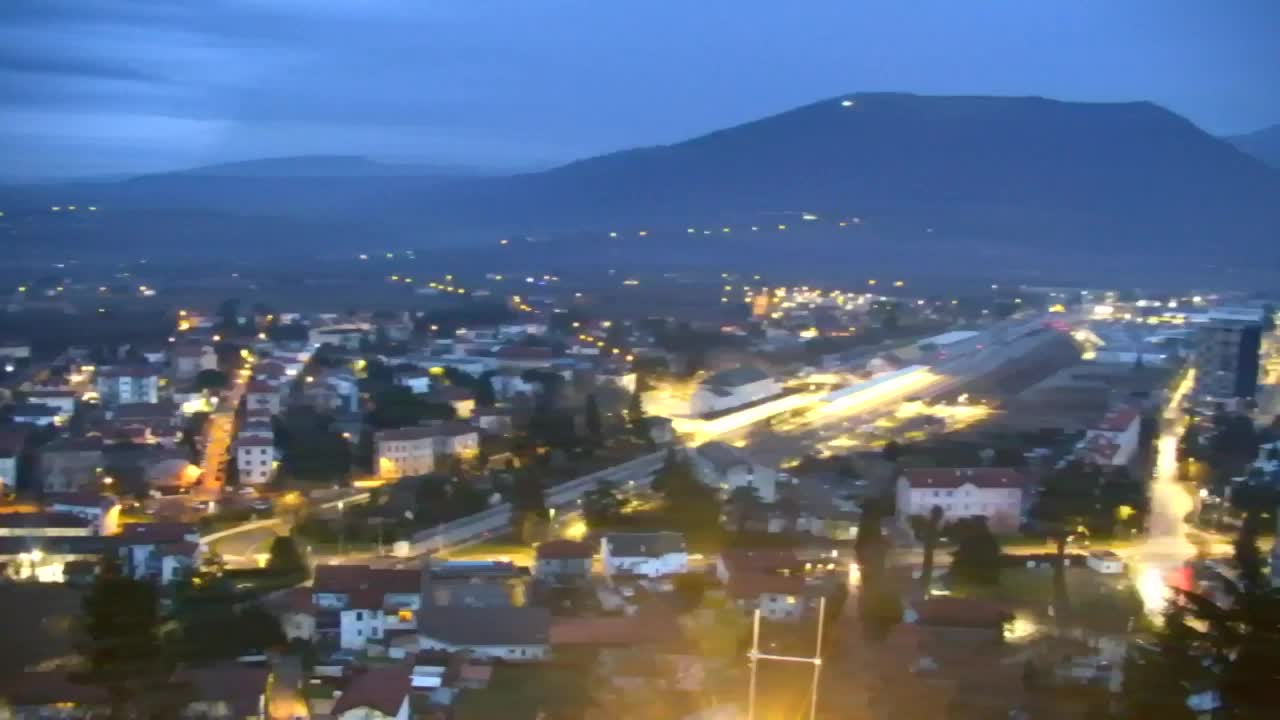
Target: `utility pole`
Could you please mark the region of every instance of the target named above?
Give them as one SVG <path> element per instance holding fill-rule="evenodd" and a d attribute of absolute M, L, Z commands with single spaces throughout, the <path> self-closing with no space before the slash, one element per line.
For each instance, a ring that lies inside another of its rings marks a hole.
<path fill-rule="evenodd" d="M 755 710 L 757 687 L 757 673 L 761 660 L 808 663 L 813 665 L 811 688 L 809 720 L 816 720 L 816 713 L 820 673 L 822 662 L 822 648 L 825 620 L 825 610 L 826 598 L 822 597 L 819 602 L 817 632 L 815 651 L 813 657 L 778 655 L 761 653 L 759 649 L 759 636 L 761 616 L 758 607 L 753 614 L 753 626 L 752 645 L 748 655 L 750 662 L 750 672 L 747 720 L 755 720 Z"/>

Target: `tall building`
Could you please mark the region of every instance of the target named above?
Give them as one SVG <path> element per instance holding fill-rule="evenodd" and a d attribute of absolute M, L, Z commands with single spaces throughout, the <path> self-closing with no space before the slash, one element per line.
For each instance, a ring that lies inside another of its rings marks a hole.
<path fill-rule="evenodd" d="M 1229 400 L 1235 398 L 1252 398 L 1257 390 L 1262 328 L 1263 324 L 1262 311 L 1256 308 L 1220 307 L 1210 311 L 1204 318 L 1196 332 L 1195 357 L 1197 392 L 1201 396 L 1217 400 Z"/>

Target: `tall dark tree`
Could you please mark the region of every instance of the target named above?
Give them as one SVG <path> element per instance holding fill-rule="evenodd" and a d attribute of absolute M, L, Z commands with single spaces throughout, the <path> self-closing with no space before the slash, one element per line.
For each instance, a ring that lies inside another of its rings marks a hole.
<path fill-rule="evenodd" d="M 726 503 L 734 519 L 734 525 L 737 532 L 742 534 L 746 531 L 748 522 L 761 506 L 762 502 L 758 489 L 751 484 L 736 487 L 730 492 Z"/>
<path fill-rule="evenodd" d="M 855 557 L 860 569 L 861 585 L 858 602 L 859 615 L 864 633 L 870 641 L 879 642 L 884 640 L 893 626 L 901 621 L 902 609 L 901 600 L 891 582 L 886 578 L 885 570 L 888 548 L 882 529 L 882 523 L 885 516 L 884 502 L 878 499 L 871 499 L 865 503 L 862 509 L 862 518 L 855 541 Z"/>
<path fill-rule="evenodd" d="M 240 301 L 235 298 L 229 298 L 220 303 L 217 312 L 220 327 L 225 330 L 231 330 L 239 327 Z"/>
<path fill-rule="evenodd" d="M 163 646 L 161 632 L 162 622 L 156 590 L 152 583 L 131 578 L 124 574 L 118 562 L 111 560 L 104 562 L 83 603 L 83 626 L 78 649 L 85 662 L 84 672 L 77 677 L 84 682 L 101 687 L 107 695 L 112 719 L 141 716 L 146 711 L 150 695 L 165 693 L 173 667 L 172 659 Z"/>
<path fill-rule="evenodd" d="M 622 499 L 618 492 L 615 484 L 608 481 L 602 481 L 595 487 L 584 493 L 582 506 L 584 518 L 588 526 L 594 528 L 606 527 L 616 521 L 621 514 L 622 508 Z"/>
<path fill-rule="evenodd" d="M 927 516 L 913 516 L 910 520 L 912 528 L 918 541 L 922 542 L 923 558 L 921 573 L 921 594 L 926 597 L 930 594 L 936 549 L 941 532 L 941 526 L 944 512 L 941 507 L 934 505 Z"/>
<path fill-rule="evenodd" d="M 282 535 L 276 537 L 270 544 L 267 568 L 281 574 L 298 575 L 305 578 L 309 573 L 307 563 L 293 535 Z"/>
<path fill-rule="evenodd" d="M 720 505 L 715 492 L 701 481 L 683 453 L 673 448 L 668 452 L 664 464 L 655 477 L 653 487 L 662 494 L 667 512 L 685 532 L 704 532 L 718 527 Z"/>
<path fill-rule="evenodd" d="M 604 447 L 604 433 L 601 415 L 596 395 L 592 393 L 587 395 L 585 402 L 584 423 L 588 442 L 594 448 Z"/>
<path fill-rule="evenodd" d="M 951 535 L 957 542 L 950 570 L 950 577 L 953 583 L 961 585 L 980 586 L 993 586 L 999 583 L 1001 567 L 1001 549 L 998 541 L 989 529 L 986 518 L 981 515 L 963 519 L 952 524 L 949 530 Z"/>
<path fill-rule="evenodd" d="M 650 441 L 641 394 L 638 390 L 631 395 L 626 412 L 626 417 L 628 428 L 632 436 L 643 442 Z"/>

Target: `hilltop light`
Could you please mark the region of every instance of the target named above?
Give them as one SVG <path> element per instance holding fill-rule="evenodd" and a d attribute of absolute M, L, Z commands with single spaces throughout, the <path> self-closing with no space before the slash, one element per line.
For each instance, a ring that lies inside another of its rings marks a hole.
<path fill-rule="evenodd" d="M 855 101 L 850 99 L 845 99 L 841 101 L 841 107 L 851 107 L 855 105 Z"/>

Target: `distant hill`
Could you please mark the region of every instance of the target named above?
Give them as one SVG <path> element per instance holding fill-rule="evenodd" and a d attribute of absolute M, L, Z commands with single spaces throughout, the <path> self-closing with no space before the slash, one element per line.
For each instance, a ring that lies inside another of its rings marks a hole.
<path fill-rule="evenodd" d="M 386 163 L 359 156 L 326 155 L 288 157 L 257 159 L 224 163 L 159 174 L 163 176 L 172 175 L 215 177 L 268 177 L 273 178 L 366 177 L 410 176 L 465 177 L 485 174 L 476 170 L 457 166 L 444 166 Z"/>
<path fill-rule="evenodd" d="M 1225 139 L 1240 149 L 1275 168 L 1280 168 L 1280 123 L 1251 133 L 1225 137 Z"/>
<path fill-rule="evenodd" d="M 1214 259 L 1280 268 L 1274 241 L 1280 222 L 1280 173 L 1163 108 L 1149 103 L 1071 103 L 1040 98 L 934 97 L 887 93 L 843 95 L 671 145 L 636 149 L 590 158 L 542 172 L 477 178 L 377 174 L 360 158 L 289 158 L 135 179 L 124 183 L 62 188 L 63 195 L 127 214 L 113 226 L 123 229 L 132 210 L 165 211 L 170 222 L 180 223 L 178 211 L 216 212 L 226 241 L 204 251 L 222 251 L 232 240 L 252 254 L 299 246 L 296 231 L 285 243 L 279 220 L 264 223 L 266 216 L 358 231 L 309 235 L 316 253 L 375 247 L 486 246 L 505 234 L 574 237 L 571 246 L 539 245 L 543 258 L 557 263 L 596 262 L 605 250 L 613 261 L 731 257 L 823 267 L 878 259 L 945 263 L 946 271 L 960 273 L 1015 261 L 1028 270 L 1054 271 L 1069 261 L 1089 270 L 1103 264 L 1133 272 L 1178 269 L 1195 276 L 1206 271 L 1198 261 L 1211 249 Z M 684 237 L 684 226 L 761 226 L 761 232 L 727 238 Z M 609 243 L 608 230 L 632 237 L 640 228 L 650 231 L 649 243 Z M 837 234 L 833 219 L 860 217 L 858 233 Z M 673 242 L 657 242 L 665 233 L 680 234 Z M 802 211 L 822 220 L 805 224 Z M 167 235 L 153 227 L 148 236 Z"/>

